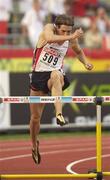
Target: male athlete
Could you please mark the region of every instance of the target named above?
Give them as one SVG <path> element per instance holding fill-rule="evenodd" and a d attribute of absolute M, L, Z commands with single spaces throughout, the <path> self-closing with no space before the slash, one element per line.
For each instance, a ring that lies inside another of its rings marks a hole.
<path fill-rule="evenodd" d="M 56 19 L 54 24 L 47 24 L 44 28 L 43 33 L 42 31 L 40 35 L 37 44 L 37 46 L 34 52 L 32 73 L 30 75 L 30 85 L 31 89 L 30 92 L 30 96 L 47 96 L 50 91 L 52 97 L 53 96 L 62 96 L 62 91 L 68 87 L 69 83 L 67 78 L 63 70 L 63 61 L 69 47 L 72 46 L 71 47 L 76 54 L 77 57 L 81 62 L 87 70 L 92 70 L 93 66 L 91 63 L 89 63 L 85 56 L 83 51 L 79 45 L 78 42 L 78 38 L 82 37 L 83 36 L 83 32 L 81 28 L 77 29 L 74 33 L 73 31 L 74 21 L 73 17 L 72 17 L 65 15 L 59 15 Z M 30 133 L 32 140 L 32 155 L 33 159 L 36 164 L 40 164 L 41 158 L 39 151 L 39 145 L 38 136 L 40 128 L 40 121 L 41 117 L 45 104 L 40 104 L 31 103 L 30 106 L 31 115 L 30 124 Z M 62 126 L 66 124 L 66 122 L 62 114 L 62 104 L 61 102 L 57 102 L 53 105 L 55 106 L 56 116 L 56 121 L 58 125 Z"/>

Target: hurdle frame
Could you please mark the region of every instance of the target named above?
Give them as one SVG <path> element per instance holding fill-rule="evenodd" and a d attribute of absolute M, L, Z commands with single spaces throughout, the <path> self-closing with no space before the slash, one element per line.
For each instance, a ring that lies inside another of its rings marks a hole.
<path fill-rule="evenodd" d="M 13 178 L 20 179 L 25 179 L 29 178 L 34 179 L 40 178 L 38 179 L 52 178 L 54 179 L 59 178 L 63 179 L 70 178 L 90 178 L 94 179 L 95 178 L 98 180 L 103 180 L 103 177 L 106 176 L 110 176 L 110 172 L 102 172 L 102 129 L 101 116 L 101 112 L 102 104 L 108 102 L 110 102 L 110 96 L 99 96 L 101 97 L 95 96 L 24 96 L 26 97 L 20 96 L 22 97 L 16 96 L 11 96 L 9 97 L 0 97 L 0 103 L 54 103 L 59 101 L 63 103 L 94 103 L 96 106 L 96 171 L 92 170 L 87 174 L 1 174 L 0 177 L 1 180 L 4 179 L 15 179 Z"/>

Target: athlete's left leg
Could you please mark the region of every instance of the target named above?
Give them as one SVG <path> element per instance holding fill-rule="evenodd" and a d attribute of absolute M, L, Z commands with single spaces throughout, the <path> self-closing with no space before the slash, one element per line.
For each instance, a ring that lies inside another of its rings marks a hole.
<path fill-rule="evenodd" d="M 40 129 L 40 121 L 43 111 L 45 104 L 41 104 L 31 103 L 30 106 L 30 112 L 31 116 L 30 123 L 30 134 L 32 142 L 32 156 L 34 160 L 35 163 L 38 164 L 40 163 L 41 159 L 40 153 L 39 150 L 39 144 L 38 137 Z M 42 92 L 43 91 L 33 91 L 31 88 L 30 95 L 31 96 L 44 96 L 45 94 L 45 96 L 47 95 Z"/>

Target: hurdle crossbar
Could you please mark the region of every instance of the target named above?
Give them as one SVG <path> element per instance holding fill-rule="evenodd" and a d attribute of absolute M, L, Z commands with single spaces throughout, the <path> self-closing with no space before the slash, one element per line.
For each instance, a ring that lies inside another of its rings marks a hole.
<path fill-rule="evenodd" d="M 34 179 L 39 179 L 37 178 L 41 179 L 52 178 L 54 179 L 59 178 L 63 179 L 62 178 L 64 179 L 69 178 L 97 178 L 97 174 L 95 173 L 91 173 L 89 174 L 4 174 L 0 175 L 0 179 L 15 179 L 13 178 L 20 179 L 25 179 L 29 178 Z M 103 172 L 103 176 L 110 176 L 110 172 Z"/>
<path fill-rule="evenodd" d="M 55 178 L 53 179 L 60 178 L 62 179 L 67 178 L 96 178 L 97 176 L 97 174 L 93 173 L 89 174 L 17 174 L 13 175 L 15 174 L 11 174 L 5 175 L 5 174 L 0 176 L 1 178 L 12 179 L 16 178 L 21 179 L 31 178 L 34 179 L 41 178 L 39 179 L 51 178 Z"/>
<path fill-rule="evenodd" d="M 59 101 L 63 103 L 92 103 L 94 102 L 94 98 L 96 97 L 92 97 L 82 96 L 84 97 L 78 96 L 79 97 L 75 96 L 24 96 L 26 97 L 20 96 L 22 97 L 15 96 L 11 96 L 9 97 L 0 97 L 1 101 L 0 99 L 0 102 L 5 103 L 56 103 L 54 102 Z"/>
<path fill-rule="evenodd" d="M 54 103 L 59 101 L 63 103 L 94 103 L 96 96 L 10 96 L 6 97 L 0 96 L 0 103 Z M 110 102 L 110 96 L 102 96 L 103 100 L 103 102 Z"/>
<path fill-rule="evenodd" d="M 0 103 L 56 103 L 54 102 L 59 101 L 63 103 L 94 103 L 96 96 L 8 96 L 6 97 L 0 96 Z M 110 96 L 102 96 L 103 100 L 103 102 L 110 102 Z"/>
<path fill-rule="evenodd" d="M 4 174 L 0 175 L 0 179 L 4 178 L 5 179 L 15 179 L 13 178 L 20 179 L 25 179 L 29 178 L 34 179 L 39 179 L 37 178 L 41 179 L 52 178 L 54 179 L 59 178 L 63 179 L 62 178 L 64 179 L 69 178 L 97 178 L 97 174 L 95 173 L 91 173 L 89 174 Z M 103 172 L 103 176 L 110 176 L 110 172 Z"/>

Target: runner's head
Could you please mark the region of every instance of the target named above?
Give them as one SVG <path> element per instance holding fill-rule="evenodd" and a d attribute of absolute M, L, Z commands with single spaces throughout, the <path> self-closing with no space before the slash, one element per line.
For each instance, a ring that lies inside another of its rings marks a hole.
<path fill-rule="evenodd" d="M 56 32 L 58 35 L 67 35 L 71 34 L 73 29 L 74 23 L 74 18 L 72 16 L 68 16 L 68 15 L 63 14 L 58 16 L 57 16 L 55 20 Z"/>

